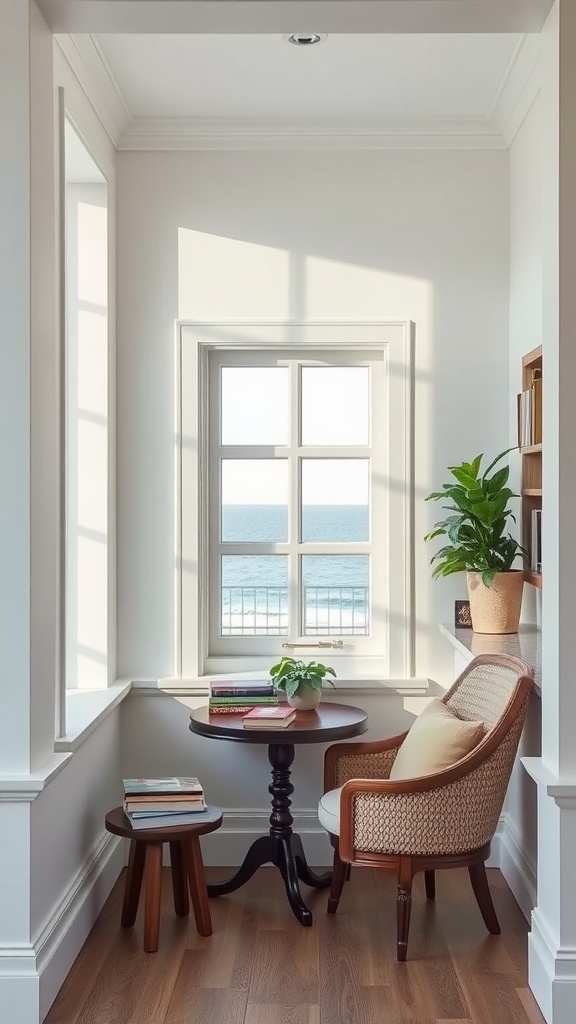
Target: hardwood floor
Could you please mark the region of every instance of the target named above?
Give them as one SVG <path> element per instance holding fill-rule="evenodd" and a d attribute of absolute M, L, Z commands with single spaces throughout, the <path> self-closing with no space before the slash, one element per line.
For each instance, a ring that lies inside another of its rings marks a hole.
<path fill-rule="evenodd" d="M 423 875 L 415 881 L 408 963 L 398 964 L 395 959 L 395 886 L 393 877 L 366 869 L 354 869 L 335 916 L 326 916 L 327 892 L 305 892 L 315 918 L 312 928 L 301 928 L 289 910 L 278 871 L 265 867 L 238 893 L 210 901 L 214 930 L 211 938 L 197 936 L 193 919 L 175 917 L 169 872 L 164 870 L 160 943 L 158 953 L 142 952 L 142 906 L 133 930 L 119 928 L 125 872 L 118 881 L 44 1024 L 544 1024 L 527 984 L 527 925 L 499 871 L 488 872 L 503 935 L 489 937 L 474 901 L 466 870 L 437 872 L 436 903 L 425 901 Z M 226 876 L 225 870 L 207 870 L 210 881 Z"/>

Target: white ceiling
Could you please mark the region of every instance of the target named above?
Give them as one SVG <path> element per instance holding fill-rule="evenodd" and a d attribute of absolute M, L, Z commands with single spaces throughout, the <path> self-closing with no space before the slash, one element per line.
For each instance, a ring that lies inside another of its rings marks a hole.
<path fill-rule="evenodd" d="M 489 117 L 510 69 L 522 37 L 512 34 L 490 34 L 330 35 L 325 42 L 310 48 L 292 46 L 279 35 L 100 35 L 95 40 L 133 118 L 240 117 L 327 117 L 405 119 L 445 117 Z"/>
<path fill-rule="evenodd" d="M 540 32 L 554 0 L 37 0 L 48 24 L 56 33 L 284 33 L 289 32 L 382 33 L 441 32 L 445 33 Z"/>

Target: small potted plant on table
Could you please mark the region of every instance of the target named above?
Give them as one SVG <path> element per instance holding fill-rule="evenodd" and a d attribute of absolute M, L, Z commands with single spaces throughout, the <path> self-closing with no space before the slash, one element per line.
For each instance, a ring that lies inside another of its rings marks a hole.
<path fill-rule="evenodd" d="M 281 661 L 269 670 L 276 690 L 285 691 L 289 705 L 298 710 L 314 710 L 320 702 L 324 677 L 333 686 L 332 680 L 328 676 L 336 677 L 336 673 L 333 668 L 314 661 L 306 662 L 289 657 L 283 657 Z"/>
<path fill-rule="evenodd" d="M 425 500 L 448 502 L 442 508 L 452 514 L 436 523 L 434 529 L 425 537 L 426 541 L 445 535 L 450 542 L 433 555 L 431 562 L 436 564 L 432 574 L 434 578 L 466 570 L 472 625 L 475 632 L 491 634 L 509 634 L 518 630 L 523 587 L 523 568 L 512 569 L 516 558 L 527 559 L 527 551 L 508 532 L 509 519 L 515 522 L 513 512 L 507 506 L 510 499 L 518 496 L 507 486 L 510 469 L 506 466 L 489 475 L 491 471 L 512 449 L 508 449 L 497 456 L 482 475 L 479 470 L 483 456 L 479 455 L 471 462 L 448 468 L 454 480 L 443 484 L 443 491 L 430 493 Z"/>

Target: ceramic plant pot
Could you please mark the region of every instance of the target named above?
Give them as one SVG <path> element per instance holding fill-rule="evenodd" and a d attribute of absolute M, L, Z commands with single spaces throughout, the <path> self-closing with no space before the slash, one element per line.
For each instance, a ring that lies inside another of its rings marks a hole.
<path fill-rule="evenodd" d="M 307 687 L 297 692 L 294 696 L 287 698 L 288 704 L 295 709 L 304 711 L 315 710 L 320 702 L 321 696 L 321 691 Z"/>
<path fill-rule="evenodd" d="M 473 632 L 488 634 L 511 634 L 517 632 L 519 623 L 524 579 L 522 570 L 514 570 L 497 573 L 490 587 L 485 586 L 480 572 L 467 571 L 467 581 Z"/>

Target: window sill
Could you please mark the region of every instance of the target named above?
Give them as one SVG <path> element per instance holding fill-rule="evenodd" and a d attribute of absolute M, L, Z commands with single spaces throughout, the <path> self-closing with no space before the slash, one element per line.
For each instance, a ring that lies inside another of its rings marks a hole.
<path fill-rule="evenodd" d="M 245 679 L 269 681 L 268 672 L 254 671 L 256 672 L 224 673 L 198 678 L 186 678 L 170 677 L 147 681 L 141 680 L 132 682 L 133 692 L 154 691 L 184 696 L 207 696 L 209 692 L 209 684 L 213 678 L 223 682 L 240 683 Z M 388 678 L 359 676 L 358 678 L 336 679 L 334 689 L 329 685 L 324 688 L 325 695 L 337 698 L 338 694 L 347 695 L 358 693 L 375 692 L 395 694 L 412 693 L 429 693 L 430 680 L 426 678 Z"/>
<path fill-rule="evenodd" d="M 130 681 L 122 680 L 105 689 L 93 690 L 69 690 L 66 695 L 66 735 L 57 739 L 54 745 L 55 752 L 72 752 L 78 749 L 87 738 L 130 692 L 132 685 Z"/>

